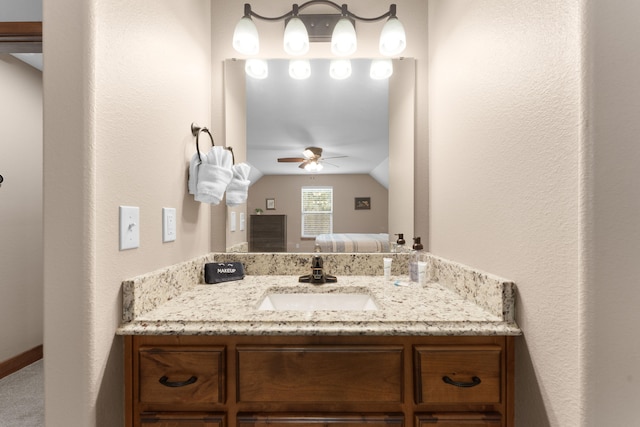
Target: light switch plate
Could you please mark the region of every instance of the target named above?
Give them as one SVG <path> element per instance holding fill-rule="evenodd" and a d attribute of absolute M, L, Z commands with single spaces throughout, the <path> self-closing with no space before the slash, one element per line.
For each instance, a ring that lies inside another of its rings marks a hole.
<path fill-rule="evenodd" d="M 140 244 L 140 226 L 139 207 L 124 206 L 120 206 L 119 209 L 120 237 L 119 242 L 119 250 L 124 250 L 138 248 Z"/>
<path fill-rule="evenodd" d="M 229 227 L 231 232 L 235 232 L 236 230 L 236 212 L 231 212 L 230 215 L 230 223 Z"/>
<path fill-rule="evenodd" d="M 175 208 L 162 208 L 163 226 L 163 242 L 170 242 L 176 240 L 177 219 L 176 210 Z"/>

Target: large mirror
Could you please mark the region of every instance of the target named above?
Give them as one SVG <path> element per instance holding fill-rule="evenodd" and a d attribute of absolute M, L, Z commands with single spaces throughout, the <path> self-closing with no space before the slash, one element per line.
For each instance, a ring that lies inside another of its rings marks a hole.
<path fill-rule="evenodd" d="M 247 205 L 227 209 L 227 250 L 310 252 L 320 247 L 322 251 L 355 252 L 388 251 L 388 240 L 395 240 L 394 234 L 403 233 L 408 237 L 413 235 L 415 61 L 411 59 L 393 60 L 394 74 L 387 80 L 372 80 L 369 76 L 370 59 L 352 59 L 352 75 L 343 81 L 329 78 L 330 59 L 311 59 L 311 78 L 304 80 L 293 80 L 288 73 L 289 60 L 268 60 L 269 76 L 261 80 L 246 76 L 244 60 L 225 60 L 225 120 L 227 145 L 233 146 L 239 160 L 246 160 L 254 168 Z M 331 216 L 333 236 L 326 236 L 319 242 L 307 235 L 314 216 L 302 213 L 302 194 L 315 188 L 332 188 L 333 202 Z M 309 163 L 321 165 L 321 171 L 309 171 Z M 268 242 L 266 249 L 260 242 Z"/>

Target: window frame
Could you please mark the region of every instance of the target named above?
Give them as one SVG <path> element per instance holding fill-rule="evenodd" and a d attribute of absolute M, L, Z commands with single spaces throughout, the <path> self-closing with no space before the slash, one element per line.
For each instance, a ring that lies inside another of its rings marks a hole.
<path fill-rule="evenodd" d="M 334 202 L 333 186 L 303 186 L 301 189 L 301 239 L 313 239 L 320 234 L 324 234 L 326 233 L 306 234 L 305 225 L 305 215 L 327 214 L 329 217 L 329 229 L 327 233 L 333 233 L 333 224 Z M 305 192 L 324 191 L 322 190 L 330 192 L 330 211 L 305 211 Z"/>

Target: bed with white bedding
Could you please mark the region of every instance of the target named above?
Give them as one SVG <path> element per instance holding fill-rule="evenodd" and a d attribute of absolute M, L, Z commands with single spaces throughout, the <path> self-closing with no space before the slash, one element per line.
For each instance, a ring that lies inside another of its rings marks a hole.
<path fill-rule="evenodd" d="M 320 248 L 322 252 L 362 253 L 389 252 L 389 235 L 386 233 L 334 233 L 330 234 L 321 234 L 316 237 L 316 243 Z"/>

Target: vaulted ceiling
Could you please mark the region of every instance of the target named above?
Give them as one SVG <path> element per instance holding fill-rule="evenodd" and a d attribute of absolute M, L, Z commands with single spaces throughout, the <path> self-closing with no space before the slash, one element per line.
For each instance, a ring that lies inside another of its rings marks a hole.
<path fill-rule="evenodd" d="M 312 76 L 305 80 L 293 80 L 288 73 L 288 59 L 269 60 L 269 76 L 262 80 L 247 77 L 247 160 L 264 175 L 308 174 L 296 163 L 279 163 L 277 159 L 283 157 L 302 157 L 303 150 L 310 146 L 322 147 L 325 160 L 323 174 L 369 174 L 388 159 L 388 80 L 372 80 L 369 76 L 370 61 L 365 59 L 352 59 L 353 74 L 345 80 L 334 80 L 329 75 L 329 60 L 311 60 Z"/>

